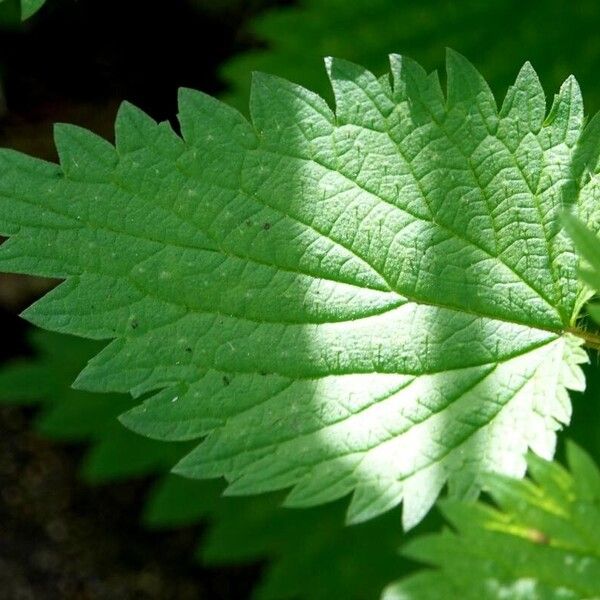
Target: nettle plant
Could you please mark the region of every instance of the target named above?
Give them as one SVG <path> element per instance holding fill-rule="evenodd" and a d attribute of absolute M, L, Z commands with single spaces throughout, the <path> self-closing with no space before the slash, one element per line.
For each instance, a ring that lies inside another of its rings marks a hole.
<path fill-rule="evenodd" d="M 565 81 L 548 112 L 544 94 L 533 68 L 526 63 L 499 108 L 482 76 L 462 56 L 448 52 L 446 93 L 437 78 L 406 57 L 390 56 L 390 74 L 379 78 L 351 62 L 326 60 L 336 110 L 315 93 L 277 77 L 257 73 L 252 82 L 249 120 L 232 108 L 197 91 L 180 91 L 179 136 L 168 123 L 158 123 L 126 103 L 117 116 L 115 146 L 80 128 L 62 125 L 55 129 L 60 166 L 5 150 L 0 155 L 0 232 L 9 237 L 0 250 L 0 269 L 66 280 L 25 312 L 26 318 L 45 329 L 111 342 L 84 367 L 74 386 L 92 392 L 130 393 L 138 402 L 119 418 L 132 431 L 156 440 L 189 444 L 173 471 L 191 479 L 226 478 L 226 495 L 250 495 L 289 489 L 283 504 L 296 508 L 313 507 L 351 496 L 346 518 L 349 525 L 369 521 L 402 505 L 397 528 L 412 529 L 428 514 L 444 487 L 447 491 L 445 510 L 456 530 L 408 547 L 412 555 L 438 566 L 387 589 L 388 598 L 439 598 L 443 588 L 447 597 L 590 598 L 600 596 L 600 476 L 590 459 L 574 446 L 568 451 L 571 474 L 549 461 L 555 452 L 556 432 L 571 419 L 570 390 L 581 391 L 586 386 L 580 365 L 588 360 L 583 345 L 597 347 L 599 338 L 577 323 L 595 280 L 591 266 L 580 281 L 575 246 L 565 227 L 574 231 L 590 263 L 599 226 L 599 119 L 586 125 L 580 91 L 573 77 Z M 499 508 L 472 502 L 485 486 Z M 298 588 L 272 597 L 319 596 Z M 524 477 L 528 461 L 536 484 L 511 480 Z"/>

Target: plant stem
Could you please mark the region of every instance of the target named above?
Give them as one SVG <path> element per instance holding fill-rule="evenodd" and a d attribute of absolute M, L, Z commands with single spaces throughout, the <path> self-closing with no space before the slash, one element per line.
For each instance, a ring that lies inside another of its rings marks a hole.
<path fill-rule="evenodd" d="M 584 340 L 584 343 L 586 347 L 594 349 L 600 351 L 600 333 L 598 333 L 587 331 L 573 327 L 565 329 L 565 331 L 574 335 Z"/>

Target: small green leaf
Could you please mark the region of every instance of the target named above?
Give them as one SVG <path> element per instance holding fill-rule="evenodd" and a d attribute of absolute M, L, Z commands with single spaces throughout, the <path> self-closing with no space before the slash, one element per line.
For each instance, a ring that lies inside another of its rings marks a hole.
<path fill-rule="evenodd" d="M 591 231 L 578 219 L 567 213 L 564 218 L 567 229 L 573 238 L 580 254 L 587 264 L 580 272 L 585 281 L 595 290 L 600 290 L 600 239 Z"/>
<path fill-rule="evenodd" d="M 579 267 L 579 273 L 584 282 L 590 287 L 582 296 L 582 301 L 587 300 L 600 290 L 600 238 L 594 233 L 579 219 L 570 214 L 565 214 L 564 217 L 565 226 L 572 237 L 583 262 Z M 600 322 L 600 305 L 596 302 L 592 302 L 587 305 L 587 310 L 596 322 Z M 600 337 L 592 334 L 588 334 L 593 343 L 595 348 L 600 348 Z M 592 178 L 592 184 L 596 186 L 596 178 Z"/>
<path fill-rule="evenodd" d="M 531 456 L 530 465 L 533 481 L 518 481 L 495 475 L 488 478 L 488 490 L 497 507 L 482 503 L 466 504 L 448 501 L 442 504 L 443 511 L 452 525 L 452 530 L 418 538 L 405 548 L 406 555 L 433 567 L 390 586 L 384 594 L 384 600 L 437 599 L 443 589 L 443 597 L 449 600 L 503 599 L 538 600 L 580 600 L 600 597 L 600 472 L 590 457 L 574 444 L 569 444 L 567 453 L 570 473 L 557 464 Z"/>

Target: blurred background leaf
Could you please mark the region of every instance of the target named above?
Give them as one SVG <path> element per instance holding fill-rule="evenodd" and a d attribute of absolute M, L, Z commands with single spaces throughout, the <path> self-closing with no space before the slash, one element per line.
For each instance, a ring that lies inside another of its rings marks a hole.
<path fill-rule="evenodd" d="M 251 71 L 262 71 L 278 75 L 303 85 L 331 99 L 331 95 L 323 66 L 323 57 L 331 55 L 357 62 L 378 74 L 387 71 L 387 54 L 394 53 L 409 55 L 429 69 L 442 68 L 446 46 L 468 56 L 490 84 L 498 99 L 502 98 L 523 63 L 528 60 L 533 64 L 550 98 L 568 75 L 575 74 L 583 90 L 588 113 L 600 109 L 600 81 L 596 75 L 600 66 L 600 5 L 592 0 L 569 3 L 559 0 L 501 0 L 494 2 L 482 0 L 301 0 L 294 6 L 270 11 L 254 21 L 251 30 L 265 48 L 238 55 L 223 68 L 222 72 L 231 89 L 224 97 L 242 111 L 246 111 Z"/>

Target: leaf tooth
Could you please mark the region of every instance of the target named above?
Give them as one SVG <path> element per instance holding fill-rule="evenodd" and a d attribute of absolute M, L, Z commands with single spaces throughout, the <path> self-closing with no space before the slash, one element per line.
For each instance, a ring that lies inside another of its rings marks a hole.
<path fill-rule="evenodd" d="M 68 178 L 78 181 L 106 183 L 110 181 L 111 174 L 118 162 L 118 156 L 114 147 L 109 142 L 85 129 L 74 125 L 57 123 L 54 127 L 54 138 L 63 171 Z"/>
<path fill-rule="evenodd" d="M 547 142 L 549 146 L 564 143 L 569 147 L 573 146 L 579 141 L 584 122 L 584 112 L 582 94 L 578 83 L 574 76 L 570 75 L 561 86 L 559 93 L 555 95 L 553 104 L 544 123 L 548 128 L 547 132 L 548 138 Z"/>
<path fill-rule="evenodd" d="M 489 86 L 483 77 L 470 61 L 452 49 L 447 48 L 446 57 L 447 83 L 447 103 L 450 110 L 462 104 L 465 108 L 477 106 L 489 116 L 497 114 L 496 102 Z"/>
<path fill-rule="evenodd" d="M 389 479 L 386 481 L 378 481 L 376 484 L 372 485 L 367 481 L 360 482 L 353 494 L 347 513 L 346 522 L 349 525 L 359 524 L 376 517 L 396 507 L 404 500 L 406 500 L 406 491 L 402 482 Z M 406 510 L 406 504 L 403 507 L 403 515 Z M 378 490 L 374 493 L 374 489 Z"/>
<path fill-rule="evenodd" d="M 208 148 L 216 146 L 227 146 L 230 151 L 235 150 L 239 151 L 239 145 L 244 149 L 256 148 L 257 142 L 255 133 L 250 123 L 239 111 L 202 92 L 183 87 L 178 90 L 178 117 L 182 135 L 187 144 L 198 147 Z M 225 137 L 222 132 L 228 132 Z"/>
<path fill-rule="evenodd" d="M 544 121 L 546 112 L 546 103 L 545 94 L 538 76 L 531 63 L 527 61 L 520 70 L 514 83 L 507 92 L 500 111 L 501 117 L 510 121 L 525 122 L 528 130 L 536 134 L 540 131 Z"/>
<path fill-rule="evenodd" d="M 335 117 L 328 105 L 320 96 L 298 85 L 278 77 L 260 72 L 253 72 L 250 99 L 250 113 L 253 125 L 261 139 L 277 145 L 280 151 L 282 144 L 288 147 L 293 147 L 296 154 L 300 154 L 310 148 L 310 143 L 316 138 L 332 133 Z"/>
<path fill-rule="evenodd" d="M 365 68 L 345 60 L 329 57 L 326 62 L 326 66 L 334 94 L 336 105 L 336 116 L 339 123 L 357 125 L 380 131 L 385 130 L 387 118 L 395 108 L 395 104 L 377 78 Z"/>

